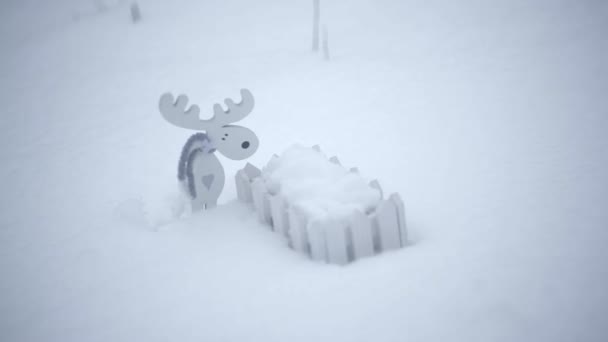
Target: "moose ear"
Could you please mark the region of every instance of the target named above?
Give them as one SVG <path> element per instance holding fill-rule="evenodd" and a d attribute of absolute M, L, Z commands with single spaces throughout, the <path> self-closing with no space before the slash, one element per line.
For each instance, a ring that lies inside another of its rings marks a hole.
<path fill-rule="evenodd" d="M 216 120 L 223 125 L 233 123 L 241 120 L 249 114 L 250 114 L 253 109 L 255 102 L 252 93 L 247 89 L 241 89 L 240 93 L 242 98 L 241 102 L 237 104 L 233 100 L 228 98 L 224 101 L 228 109 L 224 111 L 219 104 L 214 105 L 214 111 Z"/>

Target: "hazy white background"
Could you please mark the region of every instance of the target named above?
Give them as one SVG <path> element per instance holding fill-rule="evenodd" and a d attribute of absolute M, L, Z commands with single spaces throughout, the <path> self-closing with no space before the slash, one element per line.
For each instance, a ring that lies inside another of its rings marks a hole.
<path fill-rule="evenodd" d="M 608 2 L 587 0 L 479 1 L 322 0 L 321 20 L 328 25 L 331 62 L 310 52 L 312 1 L 217 1 L 139 1 L 143 20 L 135 26 L 130 20 L 128 3 L 106 2 L 108 9 L 99 11 L 101 1 L 1 1 L 0 7 L 0 341 L 606 341 L 608 332 Z M 190 132 L 171 126 L 157 112 L 158 97 L 167 90 L 188 94 L 210 116 L 212 103 L 237 95 L 240 87 L 250 88 L 256 98 L 256 109 L 243 123 L 260 136 L 260 149 L 249 161 L 260 166 L 293 143 L 317 144 L 348 166 L 357 166 L 366 177 L 377 178 L 387 192 L 398 192 L 403 196 L 413 246 L 341 267 L 313 263 L 288 249 L 278 238 L 257 222 L 251 211 L 237 202 L 231 175 L 245 163 L 223 159 L 228 181 L 217 210 L 171 220 L 171 209 L 180 206 L 175 179 L 178 153 Z"/>

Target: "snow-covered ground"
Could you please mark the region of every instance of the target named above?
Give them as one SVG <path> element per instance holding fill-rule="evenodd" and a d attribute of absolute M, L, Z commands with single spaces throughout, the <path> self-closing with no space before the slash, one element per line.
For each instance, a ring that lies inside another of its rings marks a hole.
<path fill-rule="evenodd" d="M 0 341 L 604 341 L 608 340 L 608 2 L 598 0 L 474 1 L 323 0 L 322 19 L 329 27 L 330 63 L 310 52 L 311 1 L 178 0 L 166 1 L 139 0 L 143 22 L 131 25 L 126 1 L 97 14 L 96 1 L 8 0 L 0 4 L 0 100 L 3 105 L 0 126 Z M 240 87 L 250 88 L 256 98 L 256 109 L 243 123 L 260 136 L 260 148 L 249 161 L 260 166 L 292 144 L 320 145 L 327 154 L 337 155 L 345 166 L 357 166 L 365 177 L 378 178 L 386 192 L 399 192 L 404 199 L 412 246 L 343 267 L 313 263 L 290 249 L 237 201 L 233 174 L 245 164 L 222 158 L 228 179 L 218 209 L 173 219 L 183 205 L 176 186 L 176 163 L 181 146 L 191 132 L 167 124 L 158 113 L 157 102 L 163 91 L 184 92 L 210 116 L 212 104 L 226 97 L 237 98 Z"/>

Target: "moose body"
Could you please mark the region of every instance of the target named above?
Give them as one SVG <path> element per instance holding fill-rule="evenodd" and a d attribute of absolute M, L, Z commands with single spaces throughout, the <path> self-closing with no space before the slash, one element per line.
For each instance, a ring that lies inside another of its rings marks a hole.
<path fill-rule="evenodd" d="M 189 138 L 183 148 L 178 165 L 178 179 L 184 190 L 190 196 L 193 211 L 211 208 L 217 206 L 217 200 L 224 186 L 225 180 L 224 169 L 214 152 L 218 151 L 227 157 L 236 160 L 242 160 L 252 155 L 257 149 L 259 142 L 256 135 L 247 128 L 229 124 L 240 120 L 249 114 L 253 108 L 254 102 L 253 97 L 247 89 L 241 89 L 242 103 L 236 104 L 230 99 L 225 100 L 228 110 L 224 111 L 219 104 L 214 104 L 214 116 L 208 120 L 200 120 L 198 106 L 193 105 L 186 111 L 188 99 L 185 95 L 180 95 L 174 101 L 173 94 L 167 93 L 160 97 L 159 108 L 162 115 L 167 121 L 179 127 L 206 131 L 203 133 L 196 133 Z"/>

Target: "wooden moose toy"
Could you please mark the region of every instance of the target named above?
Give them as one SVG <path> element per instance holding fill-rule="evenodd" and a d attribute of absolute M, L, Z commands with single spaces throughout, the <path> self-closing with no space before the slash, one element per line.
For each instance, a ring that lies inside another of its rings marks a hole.
<path fill-rule="evenodd" d="M 191 199 L 192 211 L 214 208 L 225 184 L 225 175 L 223 167 L 215 154 L 216 150 L 228 158 L 235 160 L 241 160 L 249 157 L 254 154 L 258 147 L 259 141 L 256 135 L 250 129 L 240 126 L 230 124 L 239 121 L 251 113 L 254 106 L 254 99 L 250 91 L 246 89 L 241 89 L 242 101 L 238 104 L 230 99 L 224 100 L 227 108 L 226 112 L 219 103 L 213 106 L 214 115 L 211 119 L 203 120 L 199 119 L 200 108 L 195 104 L 186 109 L 188 102 L 187 96 L 181 95 L 175 99 L 171 93 L 165 93 L 160 97 L 159 106 L 160 112 L 167 121 L 176 126 L 188 129 L 203 131 L 192 135 L 186 142 L 182 150 L 178 165 L 178 180 Z"/>

